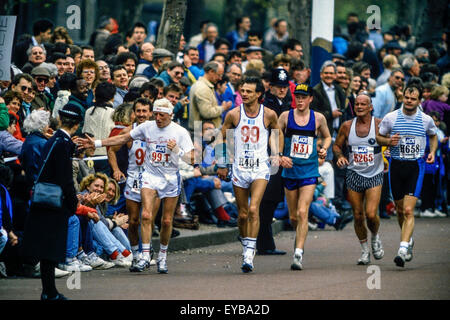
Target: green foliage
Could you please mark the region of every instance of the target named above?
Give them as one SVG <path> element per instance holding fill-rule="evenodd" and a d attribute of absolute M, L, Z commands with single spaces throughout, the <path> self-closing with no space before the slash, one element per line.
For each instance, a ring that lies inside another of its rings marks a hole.
<path fill-rule="evenodd" d="M 396 24 L 398 8 L 398 2 L 390 0 L 335 0 L 335 23 L 345 27 L 348 13 L 353 12 L 358 14 L 360 21 L 364 21 L 371 16 L 367 12 L 367 8 L 372 5 L 376 5 L 380 7 L 381 11 L 381 24 L 383 30 L 389 29 L 392 25 Z"/>

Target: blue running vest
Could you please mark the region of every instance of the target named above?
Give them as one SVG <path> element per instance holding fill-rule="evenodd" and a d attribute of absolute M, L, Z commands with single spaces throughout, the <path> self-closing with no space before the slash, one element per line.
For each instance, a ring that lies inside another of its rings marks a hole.
<path fill-rule="evenodd" d="M 290 109 L 288 117 L 288 122 L 284 134 L 284 146 L 283 155 L 291 158 L 293 162 L 293 168 L 283 168 L 282 177 L 293 179 L 302 179 L 319 177 L 318 164 L 317 142 L 314 110 L 310 110 L 310 118 L 308 124 L 305 126 L 300 126 L 295 122 L 294 113 L 295 109 Z"/>

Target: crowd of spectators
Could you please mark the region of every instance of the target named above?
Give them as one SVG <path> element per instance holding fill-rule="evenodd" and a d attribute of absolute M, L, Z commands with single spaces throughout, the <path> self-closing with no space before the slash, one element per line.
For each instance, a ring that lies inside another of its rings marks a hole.
<path fill-rule="evenodd" d="M 148 41 L 148 30 L 144 23 L 137 22 L 123 39 L 116 21 L 111 17 L 103 17 L 87 44 L 75 44 L 65 28 L 44 19 L 33 23 L 33 35 L 21 35 L 14 45 L 10 81 L 0 81 L 0 155 L 2 160 L 0 176 L 0 275 L 39 275 L 39 264 L 35 259 L 19 254 L 31 189 L 40 168 L 40 156 L 45 143 L 59 127 L 58 111 L 68 104 L 80 109 L 83 117 L 77 136 L 89 136 L 101 139 L 114 135 L 134 122 L 133 103 L 140 98 L 155 100 L 165 98 L 174 106 L 173 120 L 193 133 L 195 121 L 202 121 L 202 142 L 195 141 L 195 151 L 202 161 L 192 166 L 180 162 L 180 171 L 184 187 L 174 219 L 175 226 L 199 216 L 200 222 L 225 227 L 235 227 L 237 215 L 231 182 L 219 181 L 215 174 L 214 138 L 229 111 L 243 103 L 239 91 L 243 76 L 261 77 L 266 91 L 261 102 L 268 107 L 276 105 L 288 110 L 295 107 L 293 88 L 300 83 L 310 83 L 311 70 L 303 59 L 303 45 L 299 40 L 289 37 L 286 19 L 274 19 L 266 33 L 252 30 L 250 17 L 239 17 L 233 31 L 223 34 L 212 21 L 202 21 L 198 34 L 185 41 L 182 35 L 178 53 L 173 53 Z M 444 31 L 441 43 L 418 43 L 408 27 L 395 26 L 388 30 L 368 30 L 355 14 L 348 14 L 347 30 L 335 29 L 332 58 L 323 64 L 320 73 L 320 81 L 314 88 L 313 109 L 324 114 L 333 138 L 343 122 L 354 117 L 354 103 L 358 92 L 369 91 L 373 102 L 373 116 L 381 118 L 402 105 L 403 89 L 408 81 L 418 82 L 424 89 L 421 109 L 432 116 L 439 129 L 439 146 L 435 164 L 427 166 L 421 203 L 417 214 L 423 217 L 447 216 L 447 185 L 449 178 L 449 110 L 448 98 L 450 83 L 449 33 Z M 59 265 L 57 276 L 75 270 L 84 271 L 130 265 L 130 244 L 126 235 L 128 225 L 121 175 L 111 168 L 106 147 L 94 150 L 77 150 L 73 158 L 73 177 L 81 206 L 69 222 L 66 263 Z M 321 183 L 311 209 L 310 228 L 335 226 L 341 212 L 351 208 L 346 200 L 345 169 L 337 168 L 331 152 L 321 166 Z M 379 213 L 383 219 L 392 216 L 389 184 L 385 182 Z M 281 200 L 275 213 L 275 218 L 286 218 L 286 202 Z M 125 157 L 120 171 L 126 176 L 127 154 L 119 150 L 117 156 L 118 162 Z M 285 78 L 281 78 L 278 69 L 284 69 Z M 173 237 L 180 233 L 174 228 Z"/>

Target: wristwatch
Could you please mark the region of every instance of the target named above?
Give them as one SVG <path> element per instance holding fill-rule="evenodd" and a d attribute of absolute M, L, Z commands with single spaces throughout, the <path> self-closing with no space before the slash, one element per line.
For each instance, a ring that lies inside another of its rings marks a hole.
<path fill-rule="evenodd" d="M 283 157 L 283 153 L 279 152 L 281 153 L 278 153 L 279 158 L 280 157 Z"/>

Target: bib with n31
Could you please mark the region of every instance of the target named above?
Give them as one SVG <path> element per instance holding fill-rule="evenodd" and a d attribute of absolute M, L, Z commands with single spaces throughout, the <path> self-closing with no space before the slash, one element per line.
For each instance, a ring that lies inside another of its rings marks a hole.
<path fill-rule="evenodd" d="M 398 149 L 399 147 L 399 154 L 400 158 L 405 159 L 419 159 L 420 157 L 420 139 L 419 137 L 411 136 L 402 136 L 399 142 Z"/>
<path fill-rule="evenodd" d="M 151 148 L 150 159 L 151 162 L 153 166 L 168 166 L 169 164 L 170 157 L 170 153 L 167 153 L 167 145 L 165 144 L 153 144 Z"/>
<path fill-rule="evenodd" d="M 357 166 L 366 167 L 373 166 L 374 164 L 374 148 L 369 146 L 352 146 L 353 160 L 354 164 Z"/>
<path fill-rule="evenodd" d="M 309 159 L 313 151 L 314 139 L 313 137 L 303 136 L 293 135 L 291 141 L 291 146 L 290 157 L 294 158 Z"/>

